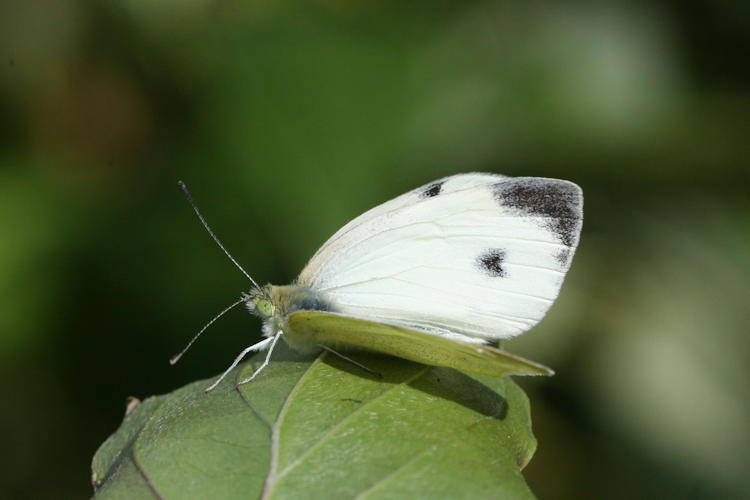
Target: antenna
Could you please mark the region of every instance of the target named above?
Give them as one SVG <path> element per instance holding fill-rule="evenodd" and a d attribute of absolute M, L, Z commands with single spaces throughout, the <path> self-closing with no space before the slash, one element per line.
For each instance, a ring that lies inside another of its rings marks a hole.
<path fill-rule="evenodd" d="M 193 344 L 204 331 L 223 315 L 236 306 L 248 300 L 249 295 L 244 292 L 240 298 L 220 312 L 205 325 L 190 341 L 182 350 L 171 358 L 170 359 L 170 364 L 172 365 L 176 364 L 183 355 Z"/>
<path fill-rule="evenodd" d="M 180 180 L 177 184 L 180 188 L 206 230 L 225 254 L 235 265 L 252 283 L 255 288 L 259 291 L 261 291 L 261 289 L 255 281 L 233 257 L 226 249 L 213 232 L 205 220 L 191 196 L 184 182 Z M 222 312 L 219 316 L 224 313 Z"/>

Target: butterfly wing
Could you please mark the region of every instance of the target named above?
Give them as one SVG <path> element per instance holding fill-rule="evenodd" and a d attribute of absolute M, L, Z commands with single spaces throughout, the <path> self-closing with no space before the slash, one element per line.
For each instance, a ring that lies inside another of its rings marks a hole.
<path fill-rule="evenodd" d="M 529 375 L 551 375 L 553 371 L 543 366 L 483 344 L 469 344 L 397 326 L 389 325 L 332 313 L 316 311 L 302 311 L 291 314 L 288 319 L 290 330 L 289 334 L 298 335 L 309 342 L 335 347 L 342 346 L 354 346 L 388 354 L 420 363 L 436 366 L 445 366 L 471 372 L 499 376 L 506 374 Z"/>
<path fill-rule="evenodd" d="M 330 238 L 313 257 L 298 278 L 297 284 L 311 288 L 330 304 L 335 312 L 353 317 L 408 328 L 464 342 L 482 343 L 489 339 L 508 338 L 528 330 L 542 318 L 558 294 L 578 242 L 582 221 L 582 194 L 578 185 L 562 180 L 526 177 L 513 178 L 490 174 L 459 174 L 430 183 L 374 208 L 349 223 Z"/>

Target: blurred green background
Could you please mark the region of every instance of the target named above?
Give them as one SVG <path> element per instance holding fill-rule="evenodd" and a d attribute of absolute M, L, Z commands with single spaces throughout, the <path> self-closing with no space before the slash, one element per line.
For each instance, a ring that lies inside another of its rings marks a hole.
<path fill-rule="evenodd" d="M 559 300 L 539 327 L 505 347 L 555 368 L 552 379 L 519 380 L 530 396 L 539 450 L 524 475 L 540 498 L 741 498 L 750 495 L 749 291 L 750 267 L 750 198 L 748 194 L 750 3 L 741 1 L 485 2 L 343 0 L 226 2 L 214 0 L 150 1 L 39 0 L 2 3 L 0 20 L 0 392 L 3 396 L 0 494 L 2 498 L 77 498 L 90 496 L 89 462 L 97 446 L 119 425 L 127 397 L 156 395 L 222 371 L 241 348 L 259 339 L 259 323 L 237 309 L 212 328 L 178 366 L 166 362 L 211 316 L 249 287 L 200 226 L 175 184 L 182 178 L 225 245 L 260 282 L 289 283 L 320 244 L 341 225 L 372 206 L 440 176 L 466 171 L 557 177 L 575 181 L 584 189 L 586 216 L 581 245 Z"/>

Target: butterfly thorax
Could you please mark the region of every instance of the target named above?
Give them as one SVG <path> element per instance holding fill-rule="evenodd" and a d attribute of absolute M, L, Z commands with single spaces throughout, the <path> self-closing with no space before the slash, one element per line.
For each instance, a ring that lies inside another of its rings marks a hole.
<path fill-rule="evenodd" d="M 332 309 L 331 305 L 310 288 L 298 285 L 279 286 L 267 284 L 260 291 L 252 292 L 246 302 L 248 310 L 263 320 L 263 332 L 266 337 L 271 336 L 280 330 L 284 330 L 284 337 L 292 347 L 306 349 L 297 342 L 294 334 L 288 326 L 289 315 L 299 311 L 325 311 L 330 312 Z"/>

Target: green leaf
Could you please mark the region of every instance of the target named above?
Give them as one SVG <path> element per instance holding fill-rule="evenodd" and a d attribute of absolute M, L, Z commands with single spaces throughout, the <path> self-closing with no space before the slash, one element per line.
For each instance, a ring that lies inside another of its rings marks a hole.
<path fill-rule="evenodd" d="M 302 357 L 286 350 L 252 382 L 235 388 L 236 381 L 247 377 L 260 362 L 260 358 L 239 366 L 233 375 L 207 394 L 208 380 L 193 383 L 165 396 L 149 398 L 127 415 L 121 427 L 98 449 L 92 464 L 94 487 L 98 498 L 457 498 L 534 498 L 520 472 L 532 456 L 537 444 L 531 432 L 528 399 L 510 378 L 463 374 L 453 369 L 430 367 L 390 357 L 360 353 L 351 357 L 382 374 L 380 379 L 334 356 Z"/>

